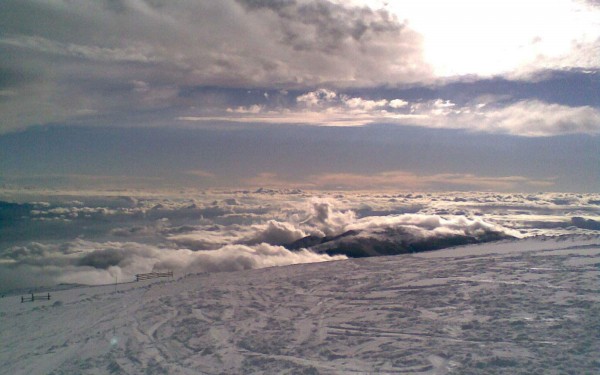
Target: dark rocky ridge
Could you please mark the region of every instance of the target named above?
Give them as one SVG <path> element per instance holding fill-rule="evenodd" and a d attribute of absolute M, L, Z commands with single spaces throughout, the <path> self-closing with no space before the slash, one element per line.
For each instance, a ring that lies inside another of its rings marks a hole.
<path fill-rule="evenodd" d="M 500 232 L 490 231 L 481 234 L 465 235 L 434 236 L 423 238 L 412 233 L 405 229 L 401 228 L 391 228 L 375 233 L 364 233 L 352 230 L 333 237 L 308 236 L 284 246 L 291 250 L 298 250 L 302 248 L 306 248 L 318 253 L 325 253 L 329 255 L 344 255 L 354 258 L 393 255 L 422 252 L 463 245 L 496 241 L 513 237 Z"/>

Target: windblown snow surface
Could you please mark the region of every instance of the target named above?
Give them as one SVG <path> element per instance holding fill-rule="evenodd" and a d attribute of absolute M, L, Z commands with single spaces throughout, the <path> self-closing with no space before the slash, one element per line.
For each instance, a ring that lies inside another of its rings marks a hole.
<path fill-rule="evenodd" d="M 372 373 L 395 374 L 589 374 L 600 372 L 600 247 L 598 195 L 553 194 L 513 195 L 484 193 L 419 195 L 359 194 L 316 196 L 300 192 L 228 192 L 199 198 L 79 195 L 67 194 L 23 197 L 5 192 L 0 211 L 0 279 L 0 374 L 355 374 Z M 133 282 L 134 273 L 173 269 L 175 277 Z M 21 303 L 21 296 L 51 294 L 51 299 Z M 393 252 L 399 255 L 363 257 Z M 344 254 L 363 256 L 348 260 Z"/>
<path fill-rule="evenodd" d="M 462 247 L 412 255 L 389 256 L 231 272 L 190 274 L 166 280 L 52 291 L 50 301 L 21 304 L 17 295 L 0 299 L 2 325 L 0 356 L 3 374 L 250 374 L 254 373 L 325 374 L 386 373 L 445 374 L 595 374 L 600 368 L 600 292 L 599 284 L 600 237 L 572 236 L 551 239 L 541 238 Z"/>

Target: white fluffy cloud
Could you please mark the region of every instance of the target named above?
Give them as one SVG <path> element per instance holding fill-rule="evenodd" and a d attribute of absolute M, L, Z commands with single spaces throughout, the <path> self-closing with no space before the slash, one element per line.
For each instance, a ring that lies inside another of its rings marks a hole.
<path fill-rule="evenodd" d="M 44 284 L 63 283 L 108 284 L 117 280 L 126 281 L 135 279 L 135 274 L 170 269 L 180 275 L 193 272 L 220 272 L 262 268 L 267 267 L 346 259 L 342 256 L 332 257 L 303 250 L 293 252 L 282 247 L 264 243 L 253 246 L 237 245 L 226 245 L 216 250 L 206 251 L 193 251 L 186 249 L 171 249 L 131 242 L 95 242 L 77 240 L 61 245 L 45 245 L 36 243 L 12 249 L 10 253 L 3 255 L 11 258 L 10 262 L 0 263 L 0 279 L 2 283 L 2 290 Z"/>
<path fill-rule="evenodd" d="M 345 256 L 330 256 L 323 254 L 317 254 L 304 249 L 297 252 L 293 252 L 280 246 L 274 246 L 262 243 L 253 247 L 238 245 L 233 245 L 227 246 L 215 251 L 196 253 L 194 261 L 188 266 L 189 270 L 203 272 L 236 271 L 294 264 L 309 263 L 347 259 Z"/>
<path fill-rule="evenodd" d="M 447 219 L 437 215 L 409 214 L 399 216 L 379 217 L 370 217 L 364 218 L 346 226 L 345 230 L 355 230 L 372 231 L 376 232 L 383 229 L 398 227 L 408 228 L 412 234 L 424 239 L 432 237 L 442 237 L 459 235 L 462 236 L 479 236 L 489 232 L 496 232 L 514 235 L 518 235 L 518 232 L 509 230 L 501 226 L 486 222 L 480 218 L 469 219 L 462 216 L 453 216 Z"/>
<path fill-rule="evenodd" d="M 529 100 L 520 102 L 504 107 L 481 111 L 470 109 L 462 110 L 458 115 L 459 121 L 463 118 L 478 130 L 529 136 L 548 136 L 564 134 L 600 134 L 600 110 L 589 106 L 572 107 L 558 104 L 546 103 L 535 100 Z M 447 121 L 454 121 L 450 117 Z"/>
<path fill-rule="evenodd" d="M 297 103 L 302 103 L 308 106 L 317 106 L 334 101 L 337 97 L 337 93 L 331 90 L 322 88 L 317 90 L 300 95 L 296 99 Z"/>
<path fill-rule="evenodd" d="M 352 110 L 366 111 L 370 111 L 377 108 L 383 108 L 387 106 L 389 102 L 385 99 L 379 100 L 367 100 L 357 97 L 351 98 L 344 98 L 343 102 L 346 106 Z M 395 108 L 397 107 L 393 107 L 390 103 L 390 107 Z"/>
<path fill-rule="evenodd" d="M 400 99 L 392 99 L 391 101 L 390 99 L 389 106 L 392 108 L 397 109 L 405 107 L 409 104 L 407 101 Z"/>
<path fill-rule="evenodd" d="M 335 208 L 335 201 L 327 199 L 313 199 L 310 203 L 310 211 L 308 218 L 301 223 L 302 224 L 312 228 L 313 234 L 316 229 L 316 234 L 324 236 L 334 236 L 340 234 L 345 231 L 346 226 L 356 220 L 356 215 L 354 211 L 350 210 L 341 210 Z"/>
<path fill-rule="evenodd" d="M 255 228 L 256 232 L 248 238 L 242 241 L 249 244 L 266 243 L 278 245 L 282 245 L 291 243 L 308 235 L 301 229 L 291 223 L 275 221 L 276 220 L 269 220 L 266 225 L 262 225 Z"/>

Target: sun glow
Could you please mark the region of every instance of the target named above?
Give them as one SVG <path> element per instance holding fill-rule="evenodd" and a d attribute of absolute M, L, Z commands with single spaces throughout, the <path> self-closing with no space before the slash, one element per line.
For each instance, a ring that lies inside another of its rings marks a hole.
<path fill-rule="evenodd" d="M 540 68 L 560 68 L 566 65 L 585 68 L 599 60 L 600 8 L 575 0 L 555 0 L 551 1 L 531 0 L 484 1 L 476 0 L 458 0 L 453 2 L 434 0 L 412 1 L 362 1 L 363 5 L 388 10 L 423 36 L 423 52 L 425 61 L 432 66 L 436 75 L 443 77 L 472 74 L 483 76 L 511 73 L 516 75 L 525 74 Z"/>

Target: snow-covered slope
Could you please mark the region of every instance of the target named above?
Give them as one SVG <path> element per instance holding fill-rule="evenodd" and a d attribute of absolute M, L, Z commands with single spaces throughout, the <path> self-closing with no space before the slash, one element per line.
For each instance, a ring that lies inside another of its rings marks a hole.
<path fill-rule="evenodd" d="M 556 239 L 536 238 L 470 246 L 413 255 L 357 259 L 233 272 L 189 274 L 162 280 L 51 291 L 51 300 L 21 303 L 19 294 L 0 298 L 0 374 L 250 374 L 254 373 L 327 374 L 388 373 L 447 374 L 579 374 L 600 372 L 600 236 L 570 236 Z"/>

